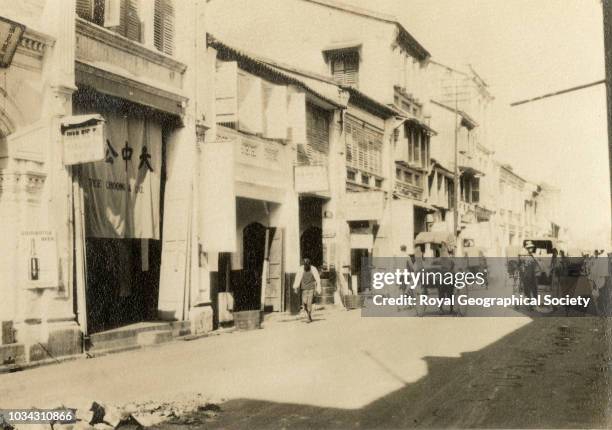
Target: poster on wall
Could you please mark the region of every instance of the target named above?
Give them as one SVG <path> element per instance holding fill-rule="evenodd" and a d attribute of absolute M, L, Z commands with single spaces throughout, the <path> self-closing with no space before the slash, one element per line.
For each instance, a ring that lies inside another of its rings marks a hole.
<path fill-rule="evenodd" d="M 81 179 L 85 197 L 86 223 L 86 237 L 104 238 L 159 239 L 160 205 L 160 179 L 162 159 L 162 137 L 161 125 L 141 117 L 128 117 L 113 113 L 103 113 L 106 124 L 105 152 L 103 161 L 83 164 Z"/>
<path fill-rule="evenodd" d="M 20 232 L 19 249 L 19 282 L 22 287 L 27 288 L 54 288 L 58 286 L 59 282 L 58 258 L 56 236 L 54 231 L 50 230 L 24 230 Z"/>

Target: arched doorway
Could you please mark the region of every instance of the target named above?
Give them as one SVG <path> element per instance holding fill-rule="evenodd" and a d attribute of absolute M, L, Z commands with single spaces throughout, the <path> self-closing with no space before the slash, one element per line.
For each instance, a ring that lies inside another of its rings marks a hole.
<path fill-rule="evenodd" d="M 255 222 L 248 225 L 243 229 L 243 264 L 242 281 L 235 292 L 235 308 L 237 311 L 248 310 L 255 310 L 260 308 L 261 292 L 261 284 L 265 252 L 266 227 L 259 223 Z"/>
<path fill-rule="evenodd" d="M 302 233 L 300 240 L 300 254 L 302 258 L 308 258 L 311 260 L 311 264 L 318 268 L 322 267 L 323 261 L 322 232 L 322 229 L 316 226 L 311 226 Z"/>

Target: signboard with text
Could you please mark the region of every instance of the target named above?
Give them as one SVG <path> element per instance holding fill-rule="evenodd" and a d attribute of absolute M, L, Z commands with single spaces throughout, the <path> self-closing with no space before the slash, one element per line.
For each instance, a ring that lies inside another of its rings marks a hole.
<path fill-rule="evenodd" d="M 105 159 L 105 121 L 100 115 L 80 115 L 71 117 L 62 123 L 63 157 L 63 161 L 65 165 L 74 165 L 100 161 Z"/>
<path fill-rule="evenodd" d="M 11 62 L 25 30 L 25 26 L 2 17 L 0 17 L 0 68 L 6 68 L 10 66 Z"/>
<path fill-rule="evenodd" d="M 321 192 L 329 190 L 328 172 L 326 166 L 322 165 L 306 165 L 302 166 L 295 166 L 294 171 L 295 187 L 295 191 L 299 193 L 304 192 Z"/>
<path fill-rule="evenodd" d="M 59 282 L 58 257 L 56 237 L 55 232 L 51 230 L 24 230 L 20 232 L 19 249 L 19 282 L 22 287 L 27 288 L 54 288 L 58 286 Z"/>

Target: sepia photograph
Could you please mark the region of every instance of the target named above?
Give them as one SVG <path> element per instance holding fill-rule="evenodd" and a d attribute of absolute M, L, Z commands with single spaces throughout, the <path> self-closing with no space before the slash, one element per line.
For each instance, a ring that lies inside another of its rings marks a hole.
<path fill-rule="evenodd" d="M 612 429 L 612 0 L 0 0 L 0 430 L 401 429 Z"/>

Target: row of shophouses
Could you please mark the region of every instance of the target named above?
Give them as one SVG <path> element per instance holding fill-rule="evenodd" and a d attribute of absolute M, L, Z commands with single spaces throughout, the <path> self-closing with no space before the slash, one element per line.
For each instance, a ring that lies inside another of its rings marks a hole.
<path fill-rule="evenodd" d="M 555 222 L 556 190 L 544 184 L 531 183 L 494 158 L 494 137 L 486 130 L 492 97 L 486 84 L 470 66 L 462 70 L 440 64 L 400 23 L 389 17 L 326 0 L 205 1 L 201 0 L 29 0 L 20 2 L 0 1 L 3 67 L 0 71 L 0 217 L 4 249 L 0 255 L 0 320 L 2 324 L 1 365 L 45 360 L 80 353 L 85 349 L 111 347 L 118 327 L 151 320 L 169 321 L 173 334 L 208 331 L 231 318 L 229 310 L 258 309 L 262 302 L 268 311 L 288 311 L 296 306 L 290 286 L 301 259 L 308 256 L 325 276 L 334 271 L 337 288 L 344 294 L 359 292 L 358 274 L 363 256 L 403 256 L 413 253 L 417 234 L 454 238 L 454 207 L 458 208 L 456 251 L 460 256 L 465 247 L 479 246 L 490 256 L 503 256 L 505 247 L 532 236 L 557 236 L 560 228 Z M 80 164 L 81 153 L 69 152 L 67 144 L 86 129 L 93 135 L 103 130 L 104 159 Z M 453 195 L 456 177 L 459 196 Z"/>

